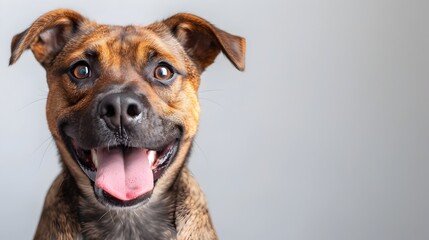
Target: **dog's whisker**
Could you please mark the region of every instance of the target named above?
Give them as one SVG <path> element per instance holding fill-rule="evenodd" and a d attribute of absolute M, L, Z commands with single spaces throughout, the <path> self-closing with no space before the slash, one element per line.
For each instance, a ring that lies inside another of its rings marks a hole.
<path fill-rule="evenodd" d="M 196 139 L 193 140 L 193 144 L 194 142 L 200 152 L 202 153 L 204 160 L 206 160 L 207 162 L 208 158 L 205 152 L 202 148 L 198 143 L 196 140 Z"/>
<path fill-rule="evenodd" d="M 98 220 L 99 223 L 103 217 L 110 211 L 110 209 L 106 211 Z"/>
<path fill-rule="evenodd" d="M 137 218 L 139 218 L 139 216 L 136 211 L 132 211 L 132 214 Z"/>
<path fill-rule="evenodd" d="M 225 90 L 221 89 L 212 89 L 208 90 L 200 90 L 199 93 L 203 93 L 216 92 L 222 92 Z"/>
<path fill-rule="evenodd" d="M 111 213 L 111 208 L 109 208 L 108 212 L 110 216 L 111 222 L 112 223 L 114 223 L 114 220 Z"/>
<path fill-rule="evenodd" d="M 41 101 L 47 100 L 47 97 L 43 97 L 39 99 L 37 99 L 25 105 L 20 109 L 19 110 L 19 111 L 23 111 L 24 110 L 30 106 Z"/>
<path fill-rule="evenodd" d="M 39 168 L 40 168 L 44 160 L 44 158 L 50 146 L 52 146 L 53 141 L 54 142 L 53 138 L 51 138 L 48 144 L 43 153 L 41 160 L 39 164 Z"/>
<path fill-rule="evenodd" d="M 224 107 L 215 101 L 212 100 L 207 98 L 200 97 L 200 100 L 204 100 L 213 104 L 217 106 L 223 110 L 224 110 Z"/>
<path fill-rule="evenodd" d="M 40 148 L 50 140 L 52 141 L 53 140 L 52 136 L 47 137 L 45 140 L 43 140 L 39 145 L 32 153 L 33 154 L 37 152 L 39 149 L 40 151 Z"/>
<path fill-rule="evenodd" d="M 115 214 L 115 218 L 118 219 L 120 220 L 118 221 L 120 221 L 123 226 L 124 224 L 123 220 L 122 222 L 123 214 L 119 214 L 116 210 L 114 213 Z M 113 219 L 112 217 L 112 221 L 113 223 Z M 112 216 L 111 214 L 110 216 Z"/>

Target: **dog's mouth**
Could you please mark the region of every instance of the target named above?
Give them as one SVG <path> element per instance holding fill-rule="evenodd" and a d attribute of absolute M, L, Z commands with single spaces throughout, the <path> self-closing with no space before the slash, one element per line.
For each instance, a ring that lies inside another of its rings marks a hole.
<path fill-rule="evenodd" d="M 71 147 L 75 158 L 83 171 L 92 182 L 94 186 L 94 192 L 100 202 L 110 205 L 123 207 L 128 206 L 132 206 L 148 200 L 153 190 L 156 181 L 162 176 L 173 160 L 176 154 L 179 144 L 179 140 L 175 140 L 160 150 L 154 150 L 141 147 L 129 147 L 121 145 L 115 146 L 93 148 L 89 150 L 82 149 L 75 140 L 71 140 Z"/>

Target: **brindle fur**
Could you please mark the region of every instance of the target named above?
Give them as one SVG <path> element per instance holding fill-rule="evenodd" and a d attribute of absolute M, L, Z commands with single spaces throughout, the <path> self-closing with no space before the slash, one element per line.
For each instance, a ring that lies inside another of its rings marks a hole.
<path fill-rule="evenodd" d="M 202 192 L 187 168 L 187 160 L 197 128 L 200 110 L 197 95 L 201 74 L 214 60 L 221 50 L 239 70 L 244 70 L 245 39 L 220 30 L 201 18 L 188 14 L 178 14 L 145 27 L 139 26 L 111 26 L 96 23 L 71 10 L 59 9 L 47 13 L 39 18 L 26 30 L 13 38 L 10 64 L 15 63 L 25 49 L 31 49 L 35 57 L 46 70 L 49 89 L 46 111 L 48 125 L 60 154 L 62 171 L 53 183 L 47 195 L 37 230 L 34 239 L 218 239 L 209 215 L 206 201 Z M 127 208 L 110 208 L 100 203 L 96 198 L 90 181 L 80 168 L 68 150 L 63 131 L 69 132 L 89 147 L 94 147 L 100 141 L 115 141 L 122 144 L 121 140 L 104 133 L 97 124 L 86 126 L 82 123 L 91 122 L 91 110 L 98 97 L 112 89 L 130 89 L 142 96 L 146 103 L 148 120 L 142 126 L 149 135 L 137 130 L 136 136 L 129 137 L 126 144 L 138 144 L 154 145 L 178 134 L 171 125 L 180 126 L 182 133 L 181 143 L 173 163 L 155 185 L 151 198 L 146 204 Z M 151 58 L 166 59 L 182 73 L 168 86 L 151 83 L 145 79 L 145 65 L 150 64 Z M 72 62 L 87 55 L 95 56 L 94 62 L 96 78 L 90 83 L 72 82 L 66 72 Z M 100 134 L 91 138 L 84 134 L 95 127 Z"/>

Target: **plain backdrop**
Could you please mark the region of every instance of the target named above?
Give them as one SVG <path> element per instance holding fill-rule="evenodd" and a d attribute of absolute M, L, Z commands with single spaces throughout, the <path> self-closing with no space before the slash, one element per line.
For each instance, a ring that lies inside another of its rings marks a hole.
<path fill-rule="evenodd" d="M 429 0 L 267 0 L 263 1 L 223 0 L 210 1 L 186 0 L 105 1 L 13 0 L 0 3 L 0 202 L 0 239 L 30 239 L 36 227 L 46 192 L 59 170 L 57 153 L 47 128 L 44 110 L 48 90 L 43 69 L 27 51 L 13 67 L 8 67 L 11 37 L 26 28 L 43 13 L 58 8 L 71 8 L 96 21 L 112 24 L 148 24 L 179 12 L 188 12 L 202 16 L 220 28 L 247 39 L 246 72 L 240 73 L 222 56 L 204 73 L 200 92 L 202 113 L 198 137 L 190 161 L 191 168 L 207 196 L 214 224 L 221 239 L 362 240 L 429 240 Z"/>

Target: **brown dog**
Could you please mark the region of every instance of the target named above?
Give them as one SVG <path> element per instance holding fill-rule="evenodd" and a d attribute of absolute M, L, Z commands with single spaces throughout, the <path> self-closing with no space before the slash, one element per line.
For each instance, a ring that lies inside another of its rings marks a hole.
<path fill-rule="evenodd" d="M 201 73 L 212 63 L 221 50 L 239 70 L 244 70 L 245 39 L 220 30 L 201 18 L 187 14 L 179 14 L 145 27 L 137 26 L 113 26 L 98 24 L 71 10 L 59 9 L 46 14 L 37 19 L 27 30 L 13 37 L 10 64 L 15 63 L 25 49 L 30 48 L 47 73 L 49 91 L 46 110 L 48 125 L 60 153 L 63 169 L 52 185 L 46 197 L 35 239 L 218 239 L 212 225 L 203 193 L 189 171 L 186 163 L 197 129 L 200 111 L 197 96 Z"/>

